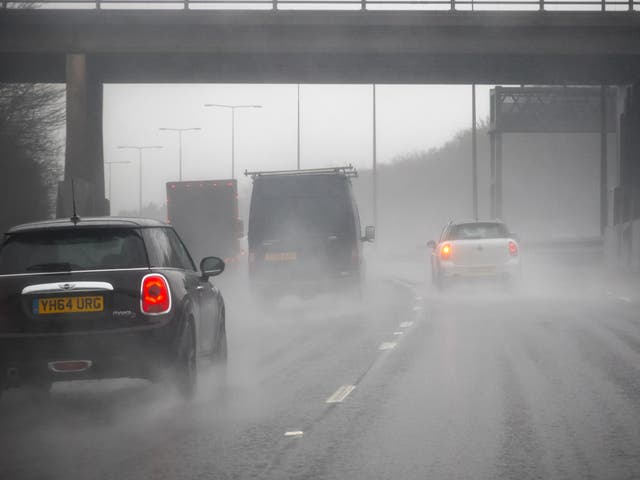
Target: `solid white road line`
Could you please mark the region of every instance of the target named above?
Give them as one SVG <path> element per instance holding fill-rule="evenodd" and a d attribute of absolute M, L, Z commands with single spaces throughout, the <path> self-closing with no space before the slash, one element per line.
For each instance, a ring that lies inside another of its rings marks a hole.
<path fill-rule="evenodd" d="M 330 397 L 326 399 L 326 403 L 339 403 L 343 402 L 346 398 L 356 387 L 353 385 L 343 385 L 337 389 L 335 393 L 333 393 Z"/>
<path fill-rule="evenodd" d="M 304 432 L 302 431 L 288 431 L 283 435 L 286 437 L 302 437 L 304 434 Z"/>
<path fill-rule="evenodd" d="M 389 350 L 395 348 L 395 346 L 398 344 L 395 342 L 384 342 L 379 346 L 379 350 Z"/>

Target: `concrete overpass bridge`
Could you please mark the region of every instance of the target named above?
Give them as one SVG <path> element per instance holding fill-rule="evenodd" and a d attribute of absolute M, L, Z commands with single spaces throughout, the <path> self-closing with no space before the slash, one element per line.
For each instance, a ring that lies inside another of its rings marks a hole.
<path fill-rule="evenodd" d="M 243 6 L 244 2 L 192 1 L 162 3 L 180 10 L 158 10 L 159 1 L 142 10 L 112 9 L 129 3 L 108 1 L 88 3 L 89 10 L 11 8 L 21 4 L 4 2 L 0 14 L 0 82 L 65 82 L 67 86 L 67 121 L 66 178 L 82 178 L 95 185 L 94 214 L 105 212 L 102 134 L 102 87 L 104 83 L 308 83 L 460 84 L 623 85 L 617 107 L 620 154 L 610 169 L 619 173 L 606 184 L 607 224 L 611 244 L 617 245 L 617 259 L 626 256 L 640 265 L 640 200 L 639 145 L 632 139 L 640 124 L 638 90 L 632 87 L 640 78 L 640 18 L 636 1 L 545 1 L 541 0 L 481 1 L 434 0 L 402 1 L 250 1 L 248 10 L 220 10 L 217 6 Z M 469 11 L 473 8 L 528 8 L 536 11 Z M 588 9 L 597 11 L 555 11 L 560 8 Z M 446 10 L 405 10 L 416 7 Z M 310 11 L 286 8 L 317 8 Z"/>
<path fill-rule="evenodd" d="M 88 71 L 98 82 L 158 82 L 381 83 L 426 84 L 430 83 L 579 84 L 623 84 L 637 79 L 640 71 L 640 15 L 633 12 L 514 12 L 298 11 L 118 11 L 0 10 L 0 80 L 64 82 L 67 78 L 67 54 L 85 54 Z"/>

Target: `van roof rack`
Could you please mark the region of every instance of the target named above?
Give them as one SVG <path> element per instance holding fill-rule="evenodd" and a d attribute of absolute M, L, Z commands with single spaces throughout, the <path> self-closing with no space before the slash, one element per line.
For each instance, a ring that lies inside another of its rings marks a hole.
<path fill-rule="evenodd" d="M 290 170 L 268 171 L 256 171 L 250 172 L 245 169 L 244 176 L 250 176 L 254 179 L 261 176 L 282 175 L 295 175 L 332 174 L 341 174 L 350 177 L 358 177 L 358 171 L 350 164 L 346 166 L 309 169 Z"/>

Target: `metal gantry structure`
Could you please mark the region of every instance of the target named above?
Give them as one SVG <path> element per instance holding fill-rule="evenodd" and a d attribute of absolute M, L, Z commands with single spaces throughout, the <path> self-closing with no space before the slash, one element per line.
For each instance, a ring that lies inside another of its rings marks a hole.
<path fill-rule="evenodd" d="M 491 217 L 496 218 L 503 218 L 503 135 L 509 133 L 544 133 L 557 134 L 580 133 L 593 133 L 600 134 L 601 173 L 600 186 L 601 206 L 600 215 L 602 232 L 607 224 L 607 135 L 616 131 L 616 89 L 605 86 L 591 87 L 498 87 L 490 91 L 490 175 Z"/>

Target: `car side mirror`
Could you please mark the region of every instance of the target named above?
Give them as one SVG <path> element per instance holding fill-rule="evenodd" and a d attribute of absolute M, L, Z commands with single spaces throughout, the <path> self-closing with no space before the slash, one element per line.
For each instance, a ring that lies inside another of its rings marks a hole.
<path fill-rule="evenodd" d="M 238 238 L 241 238 L 245 236 L 244 229 L 244 223 L 242 219 L 238 219 Z"/>
<path fill-rule="evenodd" d="M 430 249 L 435 249 L 436 245 L 436 242 L 433 240 L 429 240 L 427 243 L 427 247 L 432 248 Z"/>
<path fill-rule="evenodd" d="M 202 273 L 203 278 L 206 278 L 219 275 L 225 270 L 225 262 L 221 259 L 217 257 L 206 257 L 201 260 L 200 265 L 200 269 Z"/>
<path fill-rule="evenodd" d="M 371 242 L 375 241 L 375 227 L 373 226 L 366 226 L 365 229 L 365 235 L 362 239 L 362 241 Z"/>

